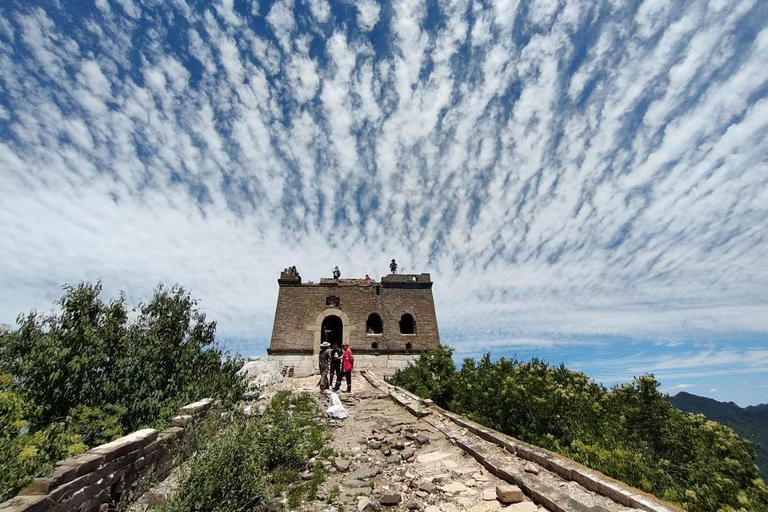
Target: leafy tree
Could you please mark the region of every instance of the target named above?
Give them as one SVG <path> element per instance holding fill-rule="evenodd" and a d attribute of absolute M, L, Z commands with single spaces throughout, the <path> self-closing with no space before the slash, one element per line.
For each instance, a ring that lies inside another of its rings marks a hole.
<path fill-rule="evenodd" d="M 0 425 L 4 441 L 0 445 L 0 460 L 13 460 L 12 478 L 2 480 L 0 495 L 11 495 L 31 476 L 42 474 L 54 462 L 73 452 L 114 439 L 136 429 L 148 426 L 163 426 L 181 405 L 206 397 L 214 397 L 225 403 L 232 403 L 242 396 L 246 386 L 237 374 L 242 362 L 224 353 L 215 342 L 216 323 L 208 321 L 194 299 L 181 287 L 158 286 L 152 300 L 129 311 L 124 296 L 106 301 L 101 298 L 102 285 L 98 282 L 67 286 L 56 311 L 46 315 L 34 311 L 17 317 L 18 330 L 0 329 L 0 372 L 6 375 L 2 398 Z"/>

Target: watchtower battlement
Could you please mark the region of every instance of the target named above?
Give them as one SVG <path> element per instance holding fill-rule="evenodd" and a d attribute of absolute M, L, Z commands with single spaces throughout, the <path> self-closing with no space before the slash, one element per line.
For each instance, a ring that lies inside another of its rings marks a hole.
<path fill-rule="evenodd" d="M 317 356 L 322 342 L 327 341 L 332 344 L 349 343 L 356 357 L 356 369 L 371 368 L 381 374 L 388 374 L 416 359 L 421 352 L 436 348 L 440 342 L 432 292 L 433 283 L 429 273 L 411 274 L 388 274 L 379 281 L 366 278 L 321 278 L 319 282 L 304 282 L 294 267 L 282 272 L 278 280 L 279 289 L 274 323 L 268 356 L 272 360 L 279 361 L 285 371 L 297 375 L 308 375 L 317 371 Z"/>

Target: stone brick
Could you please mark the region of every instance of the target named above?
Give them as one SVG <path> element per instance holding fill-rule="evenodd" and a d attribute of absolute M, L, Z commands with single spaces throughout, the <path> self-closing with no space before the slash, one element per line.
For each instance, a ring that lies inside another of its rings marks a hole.
<path fill-rule="evenodd" d="M 91 449 L 87 453 L 104 456 L 105 463 L 147 445 L 158 438 L 159 432 L 154 429 L 142 429 L 109 443 Z"/>
<path fill-rule="evenodd" d="M 46 496 L 40 495 L 27 495 L 25 496 L 17 496 L 0 504 L 0 511 L 5 512 L 43 512 L 49 510 L 53 504 Z"/>
<path fill-rule="evenodd" d="M 523 501 L 524 497 L 523 493 L 519 487 L 514 485 L 500 485 L 496 487 L 496 493 L 497 499 L 501 502 L 505 504 L 517 503 Z"/>
<path fill-rule="evenodd" d="M 186 414 L 184 415 L 177 416 L 171 419 L 171 425 L 173 426 L 186 427 L 188 422 L 192 419 L 192 415 Z"/>
<path fill-rule="evenodd" d="M 174 440 L 180 439 L 185 435 L 185 430 L 183 427 L 179 427 L 170 427 L 162 431 L 159 436 L 162 439 L 167 441 L 169 440 L 173 441 Z"/>
<path fill-rule="evenodd" d="M 213 404 L 213 400 L 209 398 L 207 399 L 203 399 L 193 403 L 183 406 L 179 411 L 182 416 L 187 415 L 193 415 L 202 413 L 210 409 Z M 182 426 L 181 424 L 176 426 Z"/>

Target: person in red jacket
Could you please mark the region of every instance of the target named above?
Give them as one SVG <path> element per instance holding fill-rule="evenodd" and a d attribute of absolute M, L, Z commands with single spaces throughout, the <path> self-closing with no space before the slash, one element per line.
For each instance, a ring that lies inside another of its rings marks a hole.
<path fill-rule="evenodd" d="M 342 359 L 342 375 L 346 380 L 347 388 L 344 392 L 351 393 L 351 375 L 354 365 L 354 356 L 352 352 L 349 348 L 349 343 L 343 343 L 342 348 L 343 348 Z M 338 391 L 341 384 L 341 379 L 338 379 L 334 390 Z"/>

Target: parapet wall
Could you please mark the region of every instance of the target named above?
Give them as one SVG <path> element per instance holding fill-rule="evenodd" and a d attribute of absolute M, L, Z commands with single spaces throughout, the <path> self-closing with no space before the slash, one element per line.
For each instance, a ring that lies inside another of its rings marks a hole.
<path fill-rule="evenodd" d="M 605 511 L 602 507 L 586 508 L 562 492 L 543 483 L 530 474 L 511 471 L 492 456 L 486 456 L 483 449 L 463 439 L 454 437 L 441 425 L 442 421 L 453 423 L 465 431 L 522 459 L 536 463 L 567 481 L 573 481 L 590 491 L 606 497 L 623 506 L 649 512 L 686 512 L 679 507 L 603 474 L 556 453 L 522 441 L 440 408 L 431 400 L 422 398 L 404 389 L 380 380 L 374 372 L 366 371 L 362 374 L 374 387 L 385 392 L 396 402 L 418 418 L 423 418 L 434 427 L 442 432 L 466 453 L 474 458 L 495 476 L 520 487 L 533 501 L 551 511 L 562 512 L 580 512 Z M 439 417 L 441 422 L 429 421 L 433 416 Z"/>
<path fill-rule="evenodd" d="M 389 376 L 413 363 L 418 359 L 419 355 L 415 354 L 383 354 L 379 355 L 367 354 L 355 354 L 355 372 L 369 370 L 383 376 Z M 319 374 L 319 361 L 317 355 L 280 355 L 269 355 L 269 361 L 275 365 L 276 370 L 286 376 L 299 377 L 305 377 L 315 374 Z"/>
<path fill-rule="evenodd" d="M 58 462 L 52 474 L 46 477 L 36 478 L 14 498 L 0 504 L 1 512 L 97 512 L 104 503 L 120 503 L 122 498 L 135 489 L 140 479 L 146 475 L 155 474 L 158 481 L 164 480 L 170 473 L 173 463 L 173 449 L 184 435 L 188 424 L 194 417 L 204 415 L 213 404 L 212 400 L 206 399 L 181 407 L 179 416 L 172 420 L 172 426 L 162 431 L 151 429 L 141 429 L 109 443 L 95 447 L 80 455 Z"/>

